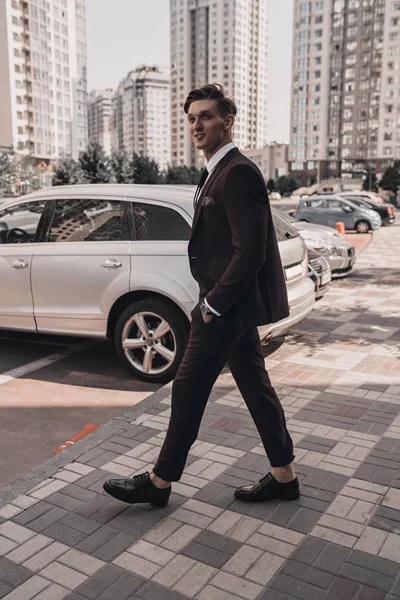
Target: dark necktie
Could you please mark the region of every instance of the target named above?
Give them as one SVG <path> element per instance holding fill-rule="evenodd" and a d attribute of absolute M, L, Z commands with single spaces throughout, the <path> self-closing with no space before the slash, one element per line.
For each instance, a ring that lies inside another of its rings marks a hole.
<path fill-rule="evenodd" d="M 207 168 L 204 168 L 201 173 L 200 179 L 196 190 L 193 203 L 194 209 L 196 209 L 197 203 L 202 189 L 206 181 L 209 174 L 207 170 Z"/>

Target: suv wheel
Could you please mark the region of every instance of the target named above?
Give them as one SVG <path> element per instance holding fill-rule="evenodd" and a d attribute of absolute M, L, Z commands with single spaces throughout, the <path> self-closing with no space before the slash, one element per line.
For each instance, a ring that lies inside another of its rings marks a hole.
<path fill-rule="evenodd" d="M 114 334 L 114 341 L 117 354 L 123 364 L 138 378 L 145 381 L 157 383 L 167 383 L 174 378 L 184 354 L 187 345 L 189 329 L 187 320 L 178 310 L 162 299 L 150 298 L 135 302 L 125 309 L 118 319 Z"/>
<path fill-rule="evenodd" d="M 370 226 L 369 222 L 364 220 L 360 220 L 362 221 L 357 222 L 355 226 L 357 233 L 368 233 L 371 227 Z"/>

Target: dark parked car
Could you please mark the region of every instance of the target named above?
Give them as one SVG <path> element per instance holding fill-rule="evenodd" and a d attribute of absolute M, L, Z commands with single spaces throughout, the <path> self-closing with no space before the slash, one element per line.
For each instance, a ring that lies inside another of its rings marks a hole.
<path fill-rule="evenodd" d="M 327 259 L 320 253 L 314 250 L 308 249 L 308 271 L 309 277 L 313 280 L 315 288 L 315 296 L 316 300 L 320 300 L 330 287 L 331 277 L 331 270 Z"/>
<path fill-rule="evenodd" d="M 382 225 L 389 225 L 395 222 L 395 208 L 391 204 L 387 203 L 383 203 L 379 204 L 372 201 L 364 197 L 351 195 L 352 196 L 348 196 L 344 193 L 341 193 L 340 196 L 345 199 L 350 201 L 360 207 L 369 208 L 373 210 L 379 214 L 382 221 Z"/>

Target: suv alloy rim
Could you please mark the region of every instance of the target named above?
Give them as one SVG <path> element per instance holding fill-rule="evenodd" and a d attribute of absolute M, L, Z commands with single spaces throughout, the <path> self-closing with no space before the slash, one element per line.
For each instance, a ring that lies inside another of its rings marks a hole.
<path fill-rule="evenodd" d="M 140 372 L 150 375 L 158 375 L 164 373 L 172 364 L 176 358 L 177 348 L 176 337 L 168 322 L 160 316 L 153 312 L 147 311 L 143 311 L 135 314 L 126 322 L 122 332 L 122 346 L 128 361 Z"/>

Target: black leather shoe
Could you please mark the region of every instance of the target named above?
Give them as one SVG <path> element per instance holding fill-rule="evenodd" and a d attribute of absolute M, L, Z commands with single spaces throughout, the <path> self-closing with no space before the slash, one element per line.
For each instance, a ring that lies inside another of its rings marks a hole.
<path fill-rule="evenodd" d="M 236 498 L 247 502 L 261 502 L 276 499 L 289 501 L 298 499 L 300 495 L 299 483 L 297 478 L 287 483 L 279 483 L 270 472 L 256 484 L 237 488 L 234 493 Z"/>
<path fill-rule="evenodd" d="M 103 484 L 104 490 L 113 497 L 124 502 L 132 504 L 141 503 L 150 503 L 152 506 L 161 508 L 167 506 L 171 491 L 171 486 L 164 489 L 157 488 L 151 481 L 149 472 L 146 472 L 129 479 L 115 479 L 107 481 Z"/>

